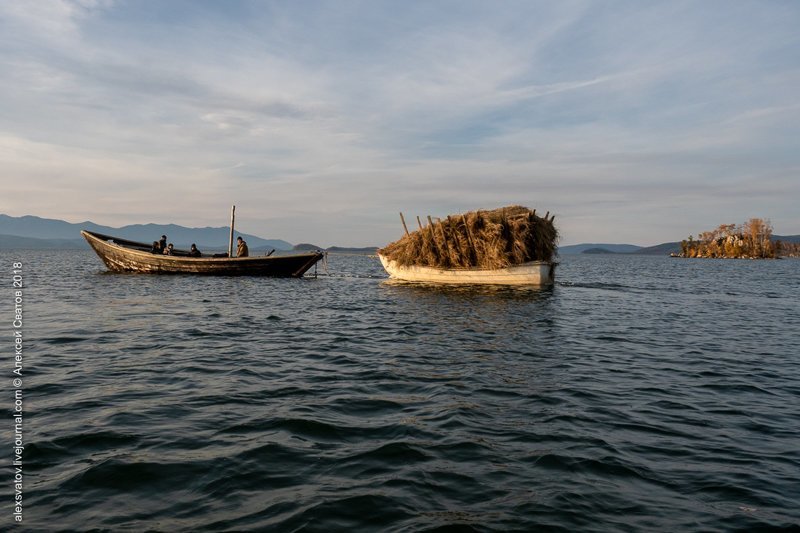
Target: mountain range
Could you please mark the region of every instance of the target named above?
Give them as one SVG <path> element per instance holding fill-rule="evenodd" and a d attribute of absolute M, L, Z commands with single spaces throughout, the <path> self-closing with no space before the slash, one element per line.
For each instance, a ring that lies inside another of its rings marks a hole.
<path fill-rule="evenodd" d="M 230 231 L 228 227 L 189 228 L 177 225 L 143 224 L 129 225 L 118 228 L 100 225 L 88 221 L 80 223 L 69 223 L 62 220 L 41 218 L 29 215 L 16 218 L 0 213 L 0 249 L 81 249 L 88 246 L 79 233 L 84 229 L 136 241 L 150 243 L 164 234 L 168 236 L 168 240 L 180 248 L 187 248 L 195 242 L 201 250 L 224 250 L 227 246 Z M 647 247 L 628 244 L 588 243 L 560 246 L 558 252 L 563 255 L 593 253 L 664 255 L 680 252 L 680 242 L 676 241 Z M 274 249 L 283 251 L 287 250 L 322 249 L 311 244 L 299 244 L 295 247 L 289 242 L 279 239 L 266 239 L 250 234 L 235 232 L 246 240 L 250 249 L 256 251 Z M 346 253 L 374 253 L 375 247 L 355 248 L 330 247 L 328 251 Z M 800 243 L 800 235 L 781 236 L 773 235 L 773 240 L 795 243 Z"/>
<path fill-rule="evenodd" d="M 595 249 L 599 249 L 604 250 L 608 253 L 633 253 L 641 249 L 641 246 L 626 244 L 614 244 L 592 243 L 585 243 L 581 244 L 563 246 L 559 246 L 558 250 L 560 254 L 580 254 Z"/>
<path fill-rule="evenodd" d="M 657 245 L 645 247 L 627 244 L 593 244 L 588 243 L 564 246 L 560 246 L 558 250 L 560 254 L 564 255 L 579 254 L 626 254 L 649 255 L 667 255 L 681 252 L 681 243 L 677 241 L 664 243 Z M 792 235 L 786 236 L 776 235 L 772 235 L 772 241 L 780 241 L 788 243 L 800 243 L 800 235 Z"/>
<path fill-rule="evenodd" d="M 668 242 L 657 245 L 645 247 L 627 244 L 588 243 L 564 246 L 560 246 L 558 250 L 560 254 L 564 255 L 581 254 L 626 254 L 649 255 L 667 255 L 680 252 L 681 248 L 680 242 Z"/>
<path fill-rule="evenodd" d="M 162 234 L 167 236 L 169 242 L 180 248 L 188 248 L 193 242 L 202 250 L 227 249 L 230 231 L 230 227 L 217 227 L 189 228 L 177 225 L 145 224 L 128 225 L 118 228 L 100 225 L 88 221 L 80 223 L 70 223 L 60 220 L 43 218 L 32 216 L 13 217 L 0 213 L 0 249 L 73 249 L 88 246 L 80 235 L 81 230 L 88 230 L 126 239 L 148 243 L 158 240 Z M 278 239 L 266 239 L 245 233 L 235 232 L 246 240 L 250 249 L 255 251 L 263 249 L 292 250 L 292 243 Z"/>

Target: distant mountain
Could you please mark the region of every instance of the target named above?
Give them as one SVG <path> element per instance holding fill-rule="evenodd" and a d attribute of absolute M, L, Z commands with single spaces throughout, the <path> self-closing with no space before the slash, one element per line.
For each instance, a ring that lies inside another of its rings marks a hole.
<path fill-rule="evenodd" d="M 773 235 L 772 238 L 773 241 L 777 241 L 779 240 L 783 242 L 792 243 L 800 243 L 800 235 L 781 236 L 777 235 Z"/>
<path fill-rule="evenodd" d="M 585 243 L 576 245 L 562 246 L 558 248 L 558 252 L 565 255 L 574 254 L 580 254 L 587 250 L 594 248 L 600 248 L 612 253 L 634 253 L 642 247 L 628 244 L 591 244 Z"/>
<path fill-rule="evenodd" d="M 336 253 L 343 254 L 350 254 L 371 255 L 376 253 L 378 248 L 376 247 L 369 247 L 353 248 L 333 246 L 326 249 L 312 244 L 304 243 L 293 246 L 293 251 L 303 251 L 324 250 L 336 254 Z"/>
<path fill-rule="evenodd" d="M 605 248 L 589 248 L 580 253 L 585 254 L 613 254 L 618 253 L 609 250 Z"/>
<path fill-rule="evenodd" d="M 653 246 L 641 248 L 632 253 L 639 255 L 668 255 L 672 253 L 681 253 L 681 247 L 680 242 L 669 242 Z"/>
<path fill-rule="evenodd" d="M 624 253 L 640 255 L 668 255 L 673 253 L 677 254 L 681 252 L 681 243 L 677 241 L 664 243 L 652 246 L 644 247 L 622 244 L 611 245 L 607 244 L 583 244 L 567 246 L 559 248 L 559 253 L 566 255 L 579 253 L 586 254 L 619 253 Z M 773 235 L 771 240 L 789 243 L 800 243 L 800 235 L 791 235 L 787 236 Z"/>
<path fill-rule="evenodd" d="M 164 234 L 179 248 L 187 248 L 192 243 L 196 243 L 201 250 L 226 250 L 230 231 L 228 227 L 189 228 L 177 225 L 139 224 L 115 228 L 96 224 L 92 222 L 70 223 L 60 220 L 42 218 L 30 215 L 17 217 L 0 214 L 0 249 L 81 249 L 89 247 L 80 236 L 80 230 L 84 229 L 141 242 L 152 242 Z M 661 255 L 680 252 L 680 242 L 670 242 L 654 246 L 644 247 L 628 244 L 594 244 L 586 243 L 559 247 L 559 253 L 565 255 L 585 253 L 627 253 Z M 293 249 L 292 243 L 278 239 L 265 239 L 249 234 L 235 232 L 245 238 L 251 251 L 268 251 L 272 249 L 287 251 Z M 356 248 L 334 247 L 326 249 L 333 253 L 351 253 L 374 254 L 378 248 L 372 247 Z M 786 243 L 800 243 L 800 235 L 773 235 L 773 240 L 780 240 Z M 322 248 L 312 244 L 299 244 L 295 250 L 314 250 Z M 594 248 L 602 251 L 586 251 Z"/>
<path fill-rule="evenodd" d="M 187 247 L 192 243 L 196 243 L 200 249 L 226 249 L 229 238 L 230 229 L 226 227 L 189 228 L 177 225 L 142 224 L 130 225 L 119 228 L 99 225 L 89 221 L 73 224 L 61 220 L 41 218 L 34 216 L 11 217 L 0 213 L 0 235 L 27 238 L 27 243 L 8 240 L 0 240 L 0 247 L 5 248 L 12 246 L 16 248 L 59 248 L 52 241 L 82 241 L 80 230 L 84 229 L 136 241 L 151 242 L 159 239 L 162 234 L 167 235 L 169 241 L 180 247 Z M 293 247 L 289 242 L 277 239 L 265 239 L 249 234 L 235 232 L 246 240 L 250 249 L 263 248 L 274 248 L 278 250 L 289 250 Z M 77 247 L 77 243 L 70 246 L 63 243 L 65 247 Z M 43 240 L 51 242 L 38 242 Z"/>
<path fill-rule="evenodd" d="M 296 245 L 291 250 L 301 252 L 309 251 L 322 250 L 323 248 L 319 246 L 313 244 L 305 243 L 301 243 Z"/>
<path fill-rule="evenodd" d="M 0 234 L 10 235 L 40 239 L 81 239 L 80 229 L 102 232 L 112 229 L 105 226 L 101 226 L 88 221 L 83 223 L 73 224 L 60 220 L 48 219 L 32 216 L 12 217 L 0 213 Z"/>
<path fill-rule="evenodd" d="M 634 252 L 635 254 L 652 255 L 668 255 L 672 253 L 677 254 L 681 252 L 681 242 L 669 242 L 653 246 L 640 248 Z M 800 243 L 800 235 L 781 236 L 777 235 L 772 235 L 772 242 L 780 240 L 780 241 L 788 243 Z"/>
<path fill-rule="evenodd" d="M 627 244 L 583 244 L 567 246 L 559 248 L 559 253 L 564 255 L 577 254 L 629 254 L 652 255 L 667 255 L 680 252 L 680 242 L 670 242 L 653 246 L 645 247 Z"/>

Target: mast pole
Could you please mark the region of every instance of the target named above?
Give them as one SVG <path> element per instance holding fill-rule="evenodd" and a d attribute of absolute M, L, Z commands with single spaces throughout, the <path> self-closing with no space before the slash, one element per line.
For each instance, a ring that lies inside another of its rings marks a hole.
<path fill-rule="evenodd" d="M 234 231 L 235 209 L 235 205 L 233 205 L 231 211 L 230 233 L 229 240 L 228 253 L 228 257 L 233 257 L 232 252 L 233 254 L 233 243 Z"/>
<path fill-rule="evenodd" d="M 409 235 L 409 231 L 408 231 L 404 217 L 402 212 L 400 212 L 400 216 L 402 224 L 404 228 L 406 236 L 407 235 Z"/>

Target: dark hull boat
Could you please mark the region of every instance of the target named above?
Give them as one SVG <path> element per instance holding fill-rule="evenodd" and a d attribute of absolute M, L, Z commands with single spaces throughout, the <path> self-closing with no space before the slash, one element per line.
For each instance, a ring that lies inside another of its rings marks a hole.
<path fill-rule="evenodd" d="M 238 258 L 222 257 L 191 257 L 185 252 L 176 251 L 175 255 L 162 255 L 150 253 L 151 246 L 147 244 L 118 238 L 84 230 L 82 235 L 110 270 L 120 272 L 133 272 L 165 274 L 237 275 L 283 277 L 300 277 L 325 256 L 320 251 L 283 256 L 269 256 Z"/>

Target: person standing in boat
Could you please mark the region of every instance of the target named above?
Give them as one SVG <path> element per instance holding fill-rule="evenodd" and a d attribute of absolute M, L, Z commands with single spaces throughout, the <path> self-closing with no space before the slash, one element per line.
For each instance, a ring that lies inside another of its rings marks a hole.
<path fill-rule="evenodd" d="M 249 251 L 246 243 L 240 235 L 237 239 L 237 257 L 249 257 Z"/>
<path fill-rule="evenodd" d="M 190 251 L 189 254 L 191 257 L 201 257 L 201 253 L 198 249 L 196 245 L 197 244 L 192 243 Z"/>
<path fill-rule="evenodd" d="M 160 240 L 159 242 L 160 252 L 163 253 L 166 251 L 167 247 L 167 237 L 166 235 L 162 235 Z"/>

